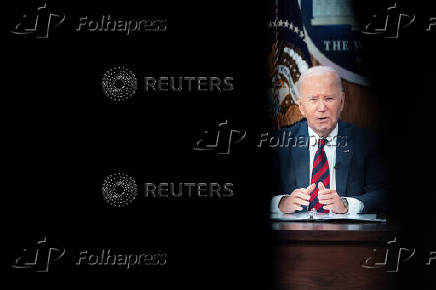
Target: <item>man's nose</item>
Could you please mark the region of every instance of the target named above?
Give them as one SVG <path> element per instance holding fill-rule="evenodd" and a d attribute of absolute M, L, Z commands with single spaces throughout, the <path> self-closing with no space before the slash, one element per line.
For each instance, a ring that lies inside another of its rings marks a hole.
<path fill-rule="evenodd" d="M 326 105 L 324 101 L 325 100 L 320 99 L 317 104 L 317 111 L 325 111 L 326 109 Z"/>

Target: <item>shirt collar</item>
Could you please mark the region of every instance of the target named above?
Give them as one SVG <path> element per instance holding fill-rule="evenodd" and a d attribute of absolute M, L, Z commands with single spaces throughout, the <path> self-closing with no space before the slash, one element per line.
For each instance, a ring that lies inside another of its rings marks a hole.
<path fill-rule="evenodd" d="M 328 141 L 327 145 L 334 145 L 336 142 L 337 137 L 338 133 L 338 121 L 335 127 L 326 138 Z M 316 132 L 311 129 L 309 125 L 308 126 L 308 134 L 312 145 L 316 145 L 318 144 L 318 140 L 321 138 Z M 315 138 L 315 140 L 312 139 Z"/>

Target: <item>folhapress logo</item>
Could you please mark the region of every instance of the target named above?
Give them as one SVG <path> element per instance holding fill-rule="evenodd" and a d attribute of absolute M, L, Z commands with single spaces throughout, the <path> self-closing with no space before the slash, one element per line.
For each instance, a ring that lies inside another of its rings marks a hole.
<path fill-rule="evenodd" d="M 22 254 L 15 260 L 11 267 L 17 269 L 27 269 L 32 270 L 38 272 L 48 272 L 52 264 L 64 256 L 65 252 L 65 248 L 58 248 L 50 247 L 47 243 L 47 238 L 44 238 L 36 243 L 35 247 L 27 249 L 28 248 L 22 249 Z"/>
<path fill-rule="evenodd" d="M 75 18 L 69 17 L 69 24 L 66 28 L 71 30 L 68 32 L 79 33 L 92 33 L 105 32 L 123 33 L 127 36 L 140 32 L 165 32 L 168 28 L 167 19 L 157 19 L 153 18 L 143 19 L 133 19 L 121 18 L 107 14 L 102 15 L 84 16 Z M 66 15 L 48 8 L 46 2 L 42 5 L 35 8 L 37 9 L 21 15 L 17 24 L 13 24 L 14 26 L 11 31 L 12 34 L 21 35 L 30 35 L 39 38 L 47 39 L 51 30 L 65 22 Z"/>
<path fill-rule="evenodd" d="M 137 186 L 133 178 L 123 173 L 116 173 L 112 174 L 105 179 L 102 186 L 102 190 L 103 198 L 111 205 L 117 207 L 124 207 L 131 203 L 136 197 L 137 193 Z"/>
<path fill-rule="evenodd" d="M 147 32 L 162 32 L 167 30 L 167 20 L 163 19 L 119 19 L 111 18 L 111 15 L 103 15 L 98 18 L 90 18 L 87 16 L 80 18 L 76 31 L 98 32 L 99 31 L 112 31 L 123 32 L 129 35 L 134 32 L 138 32 L 142 31 Z"/>
<path fill-rule="evenodd" d="M 109 98 L 115 101 L 121 101 L 126 100 L 133 96 L 136 91 L 137 87 L 137 80 L 135 75 L 129 70 L 125 68 L 121 67 L 116 67 L 109 70 L 104 74 L 102 81 L 102 86 L 104 94 Z"/>
<path fill-rule="evenodd" d="M 10 266 L 18 271 L 45 272 L 51 272 L 56 261 L 62 258 L 62 267 L 56 267 L 60 271 L 66 270 L 65 266 L 72 267 L 76 267 L 80 269 L 88 270 L 92 267 L 115 267 L 127 270 L 142 267 L 161 267 L 166 265 L 168 260 L 168 254 L 165 252 L 157 252 L 153 250 L 142 249 L 138 252 L 129 250 L 105 248 L 97 249 L 82 249 L 79 251 L 69 248 L 67 249 L 68 255 L 65 255 L 66 249 L 51 247 L 47 242 L 47 237 L 36 243 L 33 247 L 23 249 L 21 253 Z"/>
<path fill-rule="evenodd" d="M 98 251 L 92 251 L 86 250 L 80 251 L 78 259 L 75 265 L 78 266 L 123 266 L 128 270 L 135 266 L 163 266 L 167 264 L 167 253 L 151 253 L 147 252 L 143 253 L 130 253 L 120 252 L 109 249 L 102 249 Z"/>
<path fill-rule="evenodd" d="M 20 23 L 16 24 L 14 28 L 11 32 L 18 35 L 32 35 L 38 38 L 43 38 L 45 39 L 49 37 L 49 32 L 54 28 L 58 26 L 64 22 L 65 18 L 65 14 L 59 13 L 52 13 L 51 10 L 47 9 L 47 5 L 43 4 L 41 7 L 37 7 L 36 11 L 33 15 L 29 14 L 23 14 Z"/>

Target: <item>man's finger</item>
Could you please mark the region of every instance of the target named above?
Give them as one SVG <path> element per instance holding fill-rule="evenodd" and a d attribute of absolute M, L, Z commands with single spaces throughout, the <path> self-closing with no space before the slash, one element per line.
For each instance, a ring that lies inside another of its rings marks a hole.
<path fill-rule="evenodd" d="M 327 197 L 327 195 L 330 199 L 330 197 L 334 197 L 335 195 L 333 190 L 328 189 L 324 189 L 324 190 L 318 192 L 319 197 L 320 196 L 324 196 Z"/>
<path fill-rule="evenodd" d="M 325 188 L 324 184 L 322 182 L 318 182 L 318 187 L 319 191 L 326 189 Z"/>
<path fill-rule="evenodd" d="M 318 199 L 321 200 L 335 200 L 334 196 L 333 196 L 329 194 L 330 195 L 326 195 L 320 196 L 318 194 Z"/>
<path fill-rule="evenodd" d="M 330 189 L 322 189 L 324 190 L 319 190 L 318 193 L 319 196 L 331 194 L 332 192 L 332 190 Z"/>
<path fill-rule="evenodd" d="M 306 194 L 307 190 L 306 188 L 297 188 L 299 189 L 295 189 L 294 192 L 295 193 L 299 193 L 297 192 L 301 193 Z"/>
<path fill-rule="evenodd" d="M 308 200 L 300 198 L 297 198 L 294 200 L 294 204 L 299 205 L 303 205 L 308 206 L 310 202 Z"/>
<path fill-rule="evenodd" d="M 318 192 L 318 198 L 324 199 L 328 199 L 335 198 L 336 196 L 335 192 L 332 190 L 327 189 L 321 192 Z"/>
<path fill-rule="evenodd" d="M 304 192 L 303 189 L 296 189 L 292 192 L 291 193 L 290 195 L 294 194 L 298 192 Z"/>
<path fill-rule="evenodd" d="M 330 200 L 319 200 L 320 203 L 324 205 L 329 205 L 335 203 Z"/>
<path fill-rule="evenodd" d="M 306 190 L 307 194 L 311 194 L 314 189 L 315 189 L 316 185 L 313 183 L 307 187 Z"/>
<path fill-rule="evenodd" d="M 293 192 L 288 196 L 293 199 L 296 197 L 301 197 L 306 195 L 305 190 L 303 189 L 297 189 L 293 191 Z"/>
<path fill-rule="evenodd" d="M 310 199 L 310 195 L 306 194 L 308 193 L 302 192 L 296 192 L 295 195 L 295 197 L 298 197 L 305 200 L 309 200 Z"/>
<path fill-rule="evenodd" d="M 319 201 L 321 204 L 329 206 L 330 205 L 334 204 L 334 200 L 330 199 L 326 199 L 328 200 L 319 200 Z"/>
<path fill-rule="evenodd" d="M 326 196 L 318 196 L 319 201 L 322 203 L 324 203 L 328 201 L 334 201 L 334 198 L 328 195 Z"/>
<path fill-rule="evenodd" d="M 304 209 L 300 206 L 296 204 L 293 205 L 294 211 L 295 213 L 295 210 L 300 210 L 300 211 Z"/>

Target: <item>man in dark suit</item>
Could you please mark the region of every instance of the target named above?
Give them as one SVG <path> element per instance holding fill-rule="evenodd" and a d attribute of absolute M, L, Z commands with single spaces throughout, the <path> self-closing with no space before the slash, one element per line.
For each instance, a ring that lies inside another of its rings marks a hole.
<path fill-rule="evenodd" d="M 376 213 L 385 211 L 387 200 L 387 185 L 384 167 L 384 163 L 380 159 L 375 140 L 369 131 L 362 129 L 338 120 L 344 105 L 344 95 L 340 77 L 333 68 L 322 66 L 317 66 L 309 69 L 302 74 L 296 86 L 297 100 L 301 113 L 306 118 L 290 127 L 278 131 L 278 137 L 285 135 L 288 142 L 276 148 L 274 165 L 277 172 L 274 177 L 279 195 L 273 196 L 271 204 L 272 212 L 294 213 L 308 210 L 321 212 L 348 213 Z"/>

